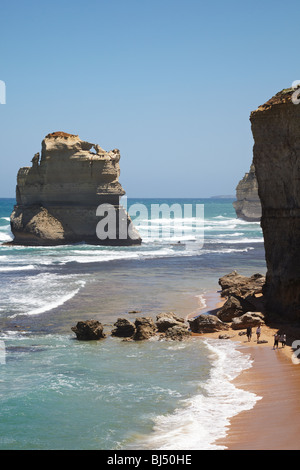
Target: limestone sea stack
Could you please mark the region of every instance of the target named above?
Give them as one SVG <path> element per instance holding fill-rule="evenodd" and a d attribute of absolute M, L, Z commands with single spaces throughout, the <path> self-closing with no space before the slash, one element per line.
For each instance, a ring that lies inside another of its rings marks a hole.
<path fill-rule="evenodd" d="M 120 204 L 120 198 L 126 193 L 119 182 L 120 169 L 119 162 L 121 153 L 117 149 L 107 152 L 98 145 L 83 141 L 76 135 L 68 134 L 64 132 L 55 132 L 46 136 L 42 142 L 41 154 L 35 154 L 32 160 L 32 166 L 20 169 L 17 176 L 16 199 L 17 203 L 11 215 L 11 230 L 14 236 L 13 244 L 30 245 L 57 245 L 83 242 L 102 245 L 124 245 L 141 244 L 141 239 L 125 209 Z M 97 228 L 100 222 L 101 230 Z"/>
<path fill-rule="evenodd" d="M 300 321 L 300 105 L 295 98 L 300 90 L 289 88 L 281 91 L 263 105 L 251 113 L 250 119 L 254 141 L 254 163 L 258 185 L 258 191 L 262 206 L 262 212 L 261 225 L 263 230 L 267 268 L 266 283 L 264 289 L 264 295 L 266 311 L 268 315 L 276 314 L 286 319 Z"/>
<path fill-rule="evenodd" d="M 254 164 L 252 162 L 249 172 L 245 174 L 238 184 L 236 188 L 236 198 L 237 200 L 233 202 L 237 217 L 243 220 L 253 222 L 259 222 L 261 218 L 261 204 L 258 193 L 258 187 Z"/>

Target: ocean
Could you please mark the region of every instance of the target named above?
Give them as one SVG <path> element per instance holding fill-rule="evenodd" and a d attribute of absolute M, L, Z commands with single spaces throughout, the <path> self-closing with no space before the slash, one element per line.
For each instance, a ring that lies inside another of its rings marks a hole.
<path fill-rule="evenodd" d="M 160 312 L 172 311 L 183 317 L 208 311 L 218 299 L 218 278 L 234 270 L 245 275 L 266 272 L 262 231 L 259 223 L 250 223 L 237 219 L 232 203 L 233 199 L 210 198 L 206 199 L 128 199 L 127 207 L 144 206 L 150 212 L 154 204 L 181 207 L 204 207 L 203 238 L 199 237 L 195 230 L 194 212 L 186 218 L 184 234 L 180 235 L 176 228 L 180 221 L 176 214 L 151 222 L 171 229 L 155 231 L 155 236 L 149 237 L 149 221 L 144 211 L 135 219 L 143 241 L 142 246 L 124 247 L 105 247 L 82 244 L 53 247 L 0 246 L 0 450 L 41 450 L 56 449 L 81 450 L 106 449 L 110 450 L 151 449 L 202 450 L 223 449 L 216 441 L 226 435 L 230 418 L 243 410 L 252 408 L 260 397 L 235 387 L 231 381 L 243 370 L 251 367 L 251 359 L 231 342 L 194 337 L 184 342 L 163 341 L 156 338 L 143 342 L 125 342 L 108 334 L 119 316 L 134 321 L 137 316 L 151 316 L 154 320 Z M 79 342 L 71 330 L 78 320 L 97 319 L 103 324 L 108 337 L 100 341 Z M 15 201 L 11 199 L 0 199 L 0 244 L 12 239 L 9 220 Z"/>

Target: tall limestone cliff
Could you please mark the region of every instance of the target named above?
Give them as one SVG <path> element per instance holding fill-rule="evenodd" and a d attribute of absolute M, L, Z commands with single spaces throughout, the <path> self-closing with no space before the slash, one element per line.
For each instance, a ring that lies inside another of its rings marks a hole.
<path fill-rule="evenodd" d="M 13 244 L 32 245 L 53 245 L 83 242 L 102 245 L 123 245 L 140 244 L 141 240 L 128 215 L 120 203 L 120 197 L 126 193 L 119 182 L 120 166 L 119 168 L 120 153 L 117 149 L 107 152 L 98 145 L 83 141 L 78 136 L 61 132 L 56 132 L 46 136 L 42 143 L 41 156 L 38 152 L 32 159 L 32 166 L 19 169 L 17 177 L 16 197 L 17 203 L 11 216 L 11 229 L 14 236 Z M 101 233 L 106 230 L 107 234 L 105 239 L 105 234 L 100 238 L 96 228 L 101 221 L 106 227 Z M 98 206 L 110 208 L 113 213 L 113 219 L 108 217 L 109 211 L 101 210 L 97 212 Z M 116 225 L 114 230 L 110 231 L 109 224 L 105 224 L 106 220 L 112 223 L 114 218 Z"/>
<path fill-rule="evenodd" d="M 245 220 L 245 221 L 256 222 L 260 221 L 261 217 L 261 204 L 258 193 L 258 187 L 254 164 L 252 163 L 249 171 L 242 179 L 238 184 L 236 188 L 236 196 L 237 200 L 232 203 L 234 207 L 238 218 Z"/>
<path fill-rule="evenodd" d="M 287 89 L 278 93 L 266 103 L 251 113 L 250 119 L 254 141 L 254 162 L 258 184 L 258 190 L 262 206 L 262 215 L 261 222 L 264 238 L 267 269 L 266 283 L 264 291 L 266 310 L 269 315 L 276 314 L 282 317 L 296 321 L 300 321 L 300 104 L 294 104 L 295 89 Z"/>

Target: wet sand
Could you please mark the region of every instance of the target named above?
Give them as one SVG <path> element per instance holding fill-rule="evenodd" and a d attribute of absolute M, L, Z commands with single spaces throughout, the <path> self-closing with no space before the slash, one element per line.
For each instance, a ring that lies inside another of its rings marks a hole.
<path fill-rule="evenodd" d="M 269 342 L 258 345 L 255 334 L 249 344 L 246 336 L 239 337 L 237 331 L 229 331 L 233 336 L 231 340 L 236 341 L 241 352 L 249 354 L 253 362 L 251 368 L 242 372 L 239 377 L 235 379 L 234 383 L 237 387 L 254 393 L 261 398 L 251 410 L 245 411 L 232 418 L 229 427 L 226 438 L 215 442 L 216 444 L 224 446 L 229 450 L 300 450 L 300 365 L 292 362 L 292 349 L 288 346 L 273 349 L 273 335 L 276 330 L 263 325 L 261 339 Z M 204 336 L 219 337 L 215 333 Z"/>
<path fill-rule="evenodd" d="M 230 330 L 226 332 L 231 338 L 223 341 L 234 340 L 240 351 L 249 355 L 253 362 L 251 368 L 244 371 L 235 379 L 234 383 L 237 387 L 254 393 L 261 398 L 251 410 L 242 412 L 231 419 L 226 438 L 216 441 L 216 444 L 223 446 L 229 450 L 300 450 L 300 364 L 294 364 L 292 360 L 293 350 L 289 344 L 282 348 L 279 342 L 279 349 L 274 349 L 274 335 L 277 329 L 263 325 L 260 339 L 267 342 L 257 343 L 254 327 L 252 339 L 249 343 L 246 335 L 239 336 L 239 331 Z M 220 332 L 211 334 L 199 335 L 218 339 Z"/>

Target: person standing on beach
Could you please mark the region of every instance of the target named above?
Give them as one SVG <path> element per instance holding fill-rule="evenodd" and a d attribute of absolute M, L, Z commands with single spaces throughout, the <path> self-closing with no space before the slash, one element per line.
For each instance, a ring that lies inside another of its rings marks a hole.
<path fill-rule="evenodd" d="M 246 332 L 248 340 L 248 343 L 251 339 L 252 335 L 252 329 L 251 327 L 247 327 L 247 331 Z"/>
<path fill-rule="evenodd" d="M 258 343 L 261 333 L 261 329 L 260 325 L 259 325 L 256 330 L 257 340 Z"/>
<path fill-rule="evenodd" d="M 273 349 L 276 349 L 274 348 L 278 349 L 279 336 L 280 338 L 278 331 L 274 336 L 274 345 Z"/>

